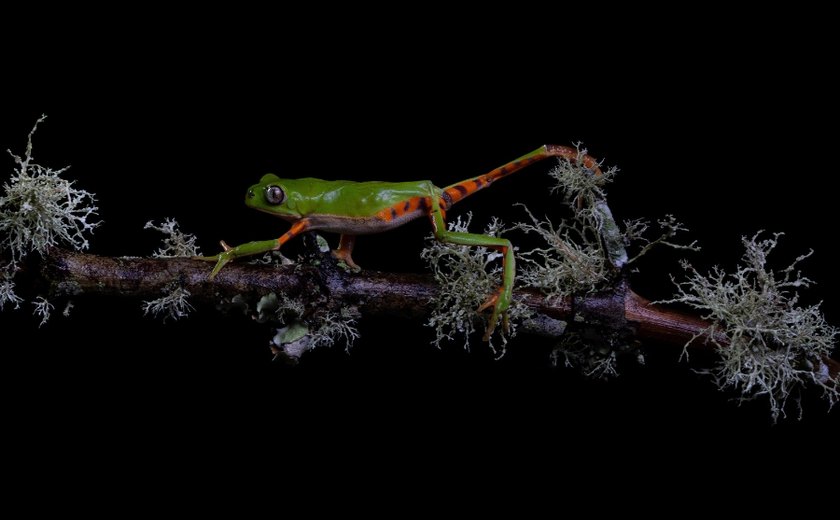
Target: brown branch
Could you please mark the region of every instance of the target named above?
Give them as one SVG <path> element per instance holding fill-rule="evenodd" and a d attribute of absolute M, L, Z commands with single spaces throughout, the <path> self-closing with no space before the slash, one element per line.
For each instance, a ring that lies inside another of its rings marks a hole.
<path fill-rule="evenodd" d="M 369 271 L 346 273 L 329 260 L 317 267 L 300 265 L 282 268 L 243 264 L 230 264 L 212 281 L 208 280 L 209 265 L 205 262 L 179 258 L 165 259 L 126 257 L 112 258 L 55 249 L 44 260 L 37 274 L 53 296 L 87 294 L 144 298 L 157 298 L 174 280 L 191 293 L 191 301 L 214 303 L 223 297 L 263 295 L 272 292 L 293 296 L 306 295 L 311 300 L 318 296 L 329 302 L 355 305 L 364 316 L 401 316 L 420 319 L 431 311 L 429 302 L 438 287 L 430 275 L 400 274 Z M 522 290 L 517 293 L 534 312 L 535 317 L 524 326 L 524 332 L 546 336 L 557 336 L 562 329 L 559 322 L 580 315 L 588 322 L 662 345 L 669 345 L 680 348 L 707 328 L 708 324 L 697 316 L 653 304 L 622 285 L 614 292 L 550 301 L 536 291 Z M 826 358 L 832 377 L 840 373 L 840 362 Z M 702 348 L 710 346 L 700 338 L 691 345 Z"/>

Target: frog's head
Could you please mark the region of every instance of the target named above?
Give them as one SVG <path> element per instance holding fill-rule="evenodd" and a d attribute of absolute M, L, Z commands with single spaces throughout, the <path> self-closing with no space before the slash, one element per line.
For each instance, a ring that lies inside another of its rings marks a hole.
<path fill-rule="evenodd" d="M 283 218 L 295 220 L 301 216 L 297 210 L 294 197 L 289 197 L 292 193 L 287 185 L 290 181 L 282 179 L 273 174 L 266 174 L 261 178 L 260 182 L 250 187 L 246 193 L 245 202 L 247 206 Z"/>

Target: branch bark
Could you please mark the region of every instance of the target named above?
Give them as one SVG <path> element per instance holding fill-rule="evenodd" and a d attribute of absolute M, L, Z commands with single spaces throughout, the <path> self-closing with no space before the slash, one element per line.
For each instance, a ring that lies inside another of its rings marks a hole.
<path fill-rule="evenodd" d="M 174 280 L 191 293 L 191 301 L 214 303 L 221 297 L 258 296 L 273 292 L 292 296 L 323 297 L 328 301 L 356 306 L 364 316 L 402 316 L 421 319 L 430 312 L 430 300 L 438 288 L 431 275 L 402 274 L 367 271 L 347 273 L 330 261 L 323 261 L 318 267 L 299 265 L 282 268 L 244 264 L 230 264 L 213 280 L 208 280 L 209 267 L 206 262 L 180 258 L 105 257 L 54 248 L 44 259 L 35 274 L 53 296 L 84 294 L 141 298 L 158 298 Z M 560 320 L 569 321 L 580 315 L 585 321 L 661 345 L 680 348 L 709 326 L 700 317 L 674 309 L 654 305 L 622 284 L 613 292 L 550 301 L 534 290 L 520 290 L 516 293 L 534 312 L 534 319 L 523 325 L 522 332 L 544 336 L 556 336 L 560 330 Z M 826 358 L 832 378 L 840 374 L 840 362 Z M 691 344 L 697 348 L 711 348 L 708 343 L 699 339 Z"/>

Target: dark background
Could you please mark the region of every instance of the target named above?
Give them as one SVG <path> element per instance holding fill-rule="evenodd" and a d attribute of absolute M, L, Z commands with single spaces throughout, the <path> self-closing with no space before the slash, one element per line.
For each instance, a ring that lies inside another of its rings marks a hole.
<path fill-rule="evenodd" d="M 583 142 L 592 154 L 623 171 L 608 193 L 616 219 L 678 215 L 705 249 L 689 257 L 697 267 L 733 266 L 741 254 L 740 237 L 762 230 L 786 232 L 776 260 L 779 267 L 812 247 L 816 254 L 802 266 L 818 285 L 806 293 L 805 302 L 821 302 L 829 321 L 840 324 L 840 299 L 834 247 L 833 133 L 823 129 L 838 113 L 818 35 L 718 48 L 688 37 L 676 55 L 668 49 L 679 30 L 630 48 L 617 41 L 609 53 L 583 57 L 572 50 L 520 51 L 487 41 L 442 53 L 420 44 L 392 56 L 381 39 L 332 45 L 329 51 L 304 56 L 305 43 L 272 38 L 235 43 L 222 32 L 187 38 L 171 27 L 160 32 L 110 32 L 90 41 L 73 34 L 43 56 L 13 60 L 21 74 L 7 77 L 8 93 L 0 107 L 0 147 L 22 153 L 27 133 L 41 112 L 49 116 L 34 138 L 37 162 L 54 167 L 73 165 L 67 175 L 98 195 L 104 223 L 93 236 L 91 252 L 109 255 L 150 255 L 160 236 L 142 229 L 146 220 L 176 217 L 184 230 L 198 235 L 203 252 L 216 253 L 219 238 L 234 243 L 279 236 L 287 225 L 243 207 L 243 191 L 263 174 L 394 181 L 429 178 L 441 186 L 487 171 L 545 143 Z M 829 417 L 821 400 L 806 398 L 805 419 L 772 426 L 764 401 L 739 407 L 693 371 L 714 361 L 700 355 L 678 364 L 679 350 L 646 346 L 648 365 L 608 383 L 588 381 L 572 370 L 550 367 L 547 346 L 520 337 L 499 362 L 477 340 L 469 353 L 456 344 L 438 350 L 429 345 L 433 332 L 415 323 L 364 321 L 360 327 L 363 337 L 348 354 L 340 348 L 311 352 L 294 369 L 272 362 L 267 344 L 271 331 L 244 318 L 223 317 L 205 308 L 189 319 L 164 325 L 142 315 L 138 301 L 80 301 L 69 320 L 57 315 L 40 330 L 28 309 L 1 313 L 3 368 L 13 411 L 28 424 L 51 424 L 26 433 L 50 439 L 58 425 L 88 434 L 91 423 L 107 425 L 101 441 L 136 434 L 152 445 L 186 444 L 210 432 L 235 431 L 239 444 L 285 450 L 306 438 L 322 439 L 326 446 L 359 441 L 446 447 L 486 445 L 516 453 L 555 452 L 581 442 L 595 453 L 689 438 L 715 443 L 734 435 L 776 441 L 836 430 L 836 411 Z M 465 202 L 453 214 L 473 211 L 479 225 L 493 215 L 518 219 L 514 201 L 551 214 L 544 166 L 537 166 Z M 429 230 L 420 220 L 388 234 L 360 238 L 354 259 L 368 269 L 414 272 L 426 269 L 418 256 Z M 632 286 L 651 298 L 670 295 L 669 273 L 679 274 L 678 254 L 659 253 L 642 264 Z M 285 252 L 292 257 L 301 245 L 297 240 Z M 3 179 L 13 166 L 6 158 Z"/>

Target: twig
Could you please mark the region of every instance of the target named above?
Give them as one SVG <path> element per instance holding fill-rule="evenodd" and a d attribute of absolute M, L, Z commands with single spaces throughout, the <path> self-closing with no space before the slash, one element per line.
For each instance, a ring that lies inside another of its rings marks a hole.
<path fill-rule="evenodd" d="M 428 301 L 438 288 L 430 275 L 402 274 L 367 271 L 349 274 L 337 268 L 330 262 L 322 262 L 319 267 L 301 265 L 284 267 L 240 264 L 229 265 L 212 281 L 208 280 L 208 266 L 206 262 L 177 258 L 104 257 L 54 248 L 44 259 L 37 274 L 53 296 L 82 294 L 142 298 L 158 295 L 175 281 L 191 294 L 192 302 L 216 303 L 221 296 L 230 298 L 236 295 L 262 295 L 272 292 L 294 296 L 303 294 L 357 307 L 363 316 L 400 316 L 423 319 L 430 310 Z M 660 345 L 682 348 L 687 342 L 704 331 L 708 324 L 695 315 L 652 304 L 623 285 L 613 292 L 550 301 L 534 290 L 517 291 L 517 296 L 534 311 L 534 318 L 522 326 L 522 332 L 544 336 L 557 336 L 559 321 L 581 316 L 587 321 Z M 840 362 L 826 358 L 832 378 L 840 372 Z M 708 349 L 708 344 L 700 338 L 691 345 Z"/>

